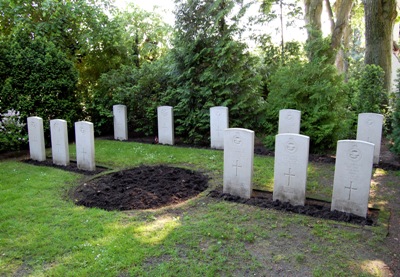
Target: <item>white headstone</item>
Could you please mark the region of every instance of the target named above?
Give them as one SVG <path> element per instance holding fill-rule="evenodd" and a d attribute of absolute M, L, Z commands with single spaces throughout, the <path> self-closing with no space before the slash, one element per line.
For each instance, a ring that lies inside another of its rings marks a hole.
<path fill-rule="evenodd" d="M 94 133 L 93 123 L 84 121 L 75 122 L 75 130 L 76 148 L 77 168 L 84 170 L 93 171 L 96 169 L 95 162 Z"/>
<path fill-rule="evenodd" d="M 238 128 L 233 128 L 224 130 L 224 162 L 223 185 L 223 192 L 226 193 L 244 198 L 250 198 L 252 191 L 253 164 L 254 156 L 254 131 Z"/>
<path fill-rule="evenodd" d="M 113 108 L 114 129 L 114 139 L 117 140 L 126 140 L 128 139 L 128 135 L 127 114 L 127 107 L 124 105 L 114 105 Z"/>
<path fill-rule="evenodd" d="M 162 144 L 174 145 L 174 121 L 173 108 L 170 106 L 161 106 L 157 108 L 158 126 L 158 141 L 161 145 Z"/>
<path fill-rule="evenodd" d="M 228 108 L 226 107 L 219 106 L 215 107 L 211 107 L 210 110 L 210 130 L 211 144 L 211 148 L 220 149 L 224 149 L 224 130 L 228 128 L 229 128 L 229 121 Z"/>
<path fill-rule="evenodd" d="M 379 163 L 380 152 L 382 133 L 383 119 L 383 115 L 374 113 L 362 113 L 358 115 L 357 135 L 356 139 L 364 141 L 369 142 L 375 145 L 374 154 L 374 165 Z"/>
<path fill-rule="evenodd" d="M 52 147 L 52 155 L 53 163 L 57 165 L 67 166 L 70 162 L 69 149 L 68 139 L 67 122 L 64 120 L 59 119 L 50 120 L 51 143 Z"/>
<path fill-rule="evenodd" d="M 343 212 L 352 213 L 359 216 L 366 217 L 368 209 L 368 203 L 372 173 L 374 145 L 365 141 L 349 140 L 338 141 L 336 159 L 334 179 L 332 201 L 331 210 L 337 210 Z"/>
<path fill-rule="evenodd" d="M 300 129 L 301 113 L 300 111 L 292 109 L 283 109 L 279 111 L 279 121 L 278 134 L 287 133 L 291 133 L 298 134 L 300 133 Z"/>
<path fill-rule="evenodd" d="M 274 180 L 273 200 L 279 200 L 282 202 L 288 202 L 293 205 L 305 205 L 305 198 L 307 176 L 307 172 L 309 152 L 309 138 L 308 136 L 286 133 L 284 134 L 277 134 L 275 142 Z"/>
<path fill-rule="evenodd" d="M 33 116 L 35 117 L 28 117 L 27 119 L 28 133 L 29 140 L 30 158 L 33 160 L 40 161 L 44 161 L 46 160 L 45 149 L 44 136 L 43 123 L 43 119 L 39 117 Z"/>

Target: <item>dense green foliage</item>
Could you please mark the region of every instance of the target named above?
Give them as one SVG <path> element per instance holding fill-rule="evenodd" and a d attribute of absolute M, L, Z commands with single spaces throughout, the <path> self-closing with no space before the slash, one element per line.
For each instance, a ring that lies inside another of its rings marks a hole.
<path fill-rule="evenodd" d="M 121 33 L 121 37 L 111 42 L 124 48 L 125 58 L 119 62 L 117 67 L 106 70 L 95 78 L 86 101 L 86 112 L 90 119 L 94 123 L 97 135 L 112 132 L 112 104 L 127 104 L 130 125 L 129 129 L 142 135 L 152 135 L 156 130 L 155 126 L 156 120 L 156 110 L 160 95 L 167 90 L 168 67 L 166 54 L 170 27 L 163 22 L 157 14 L 142 11 L 134 6 L 123 12 L 116 13 L 112 23 Z M 100 59 L 103 61 L 108 59 Z"/>
<path fill-rule="evenodd" d="M 209 107 L 224 106 L 229 108 L 229 126 L 251 129 L 272 148 L 278 125 L 278 111 L 284 107 L 302 110 L 301 133 L 310 136 L 313 152 L 333 148 L 337 139 L 352 137 L 355 131 L 357 114 L 361 112 L 374 112 L 384 114 L 389 127 L 389 112 L 396 109 L 389 106 L 388 96 L 382 88 L 382 70 L 374 66 L 361 66 L 360 49 L 353 44 L 348 61 L 350 66 L 345 82 L 333 66 L 335 54 L 329 44 L 329 38 L 324 39 L 318 30 L 303 48 L 301 43 L 281 41 L 279 46 L 272 43 L 269 25 L 272 19 L 277 19 L 286 4 L 295 5 L 286 15 L 286 23 L 290 24 L 301 12 L 297 2 L 266 0 L 261 2 L 258 15 L 248 18 L 246 12 L 256 1 L 244 2 L 240 0 L 176 0 L 176 22 L 174 32 L 156 13 L 144 11 L 133 5 L 122 11 L 113 8 L 113 0 L 51 0 L 47 1 L 19 0 L 0 0 L 0 114 L 12 109 L 21 111 L 21 119 L 24 123 L 27 116 L 36 115 L 48 120 L 54 118 L 66 119 L 71 129 L 75 120 L 85 119 L 93 122 L 97 136 L 112 133 L 112 104 L 123 104 L 127 105 L 130 135 L 157 136 L 156 110 L 159 105 L 173 106 L 175 118 L 175 135 L 185 142 L 196 144 L 209 144 Z M 263 24 L 264 32 L 249 34 L 248 30 L 256 30 L 252 24 Z M 255 39 L 255 49 L 250 49 L 246 40 L 249 36 Z"/>
<path fill-rule="evenodd" d="M 319 151 L 334 148 L 338 139 L 345 138 L 349 131 L 350 123 L 346 106 L 348 102 L 348 96 L 344 88 L 342 78 L 337 72 L 336 68 L 331 64 L 326 62 L 328 58 L 325 54 L 324 48 L 326 45 L 326 41 L 321 41 L 319 51 L 314 51 L 312 60 L 308 62 L 296 61 L 291 62 L 277 70 L 275 74 L 271 77 L 270 92 L 267 99 L 267 120 L 265 123 L 265 127 L 267 135 L 265 140 L 266 146 L 273 147 L 275 134 L 277 133 L 277 126 L 279 110 L 287 108 L 301 110 L 301 133 L 310 137 L 310 145 L 312 151 Z"/>
<path fill-rule="evenodd" d="M 112 132 L 112 106 L 116 104 L 123 104 L 127 106 L 128 112 L 129 129 L 140 135 L 145 135 L 147 136 L 156 134 L 157 130 L 156 121 L 156 110 L 167 90 L 168 81 L 168 77 L 165 73 L 168 69 L 168 65 L 166 59 L 160 59 L 151 63 L 144 63 L 141 68 L 125 66 L 102 75 L 99 81 L 99 85 L 95 90 L 93 96 L 93 101 L 88 107 L 88 112 L 91 116 L 91 118 L 95 125 L 95 129 L 104 133 Z"/>
<path fill-rule="evenodd" d="M 67 120 L 70 126 L 78 118 L 80 111 L 80 106 L 75 91 L 78 79 L 77 72 L 72 63 L 61 50 L 56 48 L 54 44 L 41 37 L 37 37 L 34 39 L 24 32 L 19 32 L 8 38 L 0 41 L 0 47 L 2 50 L 2 54 L 0 58 L 0 68 L 2 69 L 0 73 L 0 88 L 1 94 L 0 105 L 2 109 L 7 110 L 13 109 L 18 110 L 23 118 L 30 116 L 39 116 L 46 120 L 61 118 Z M 49 129 L 48 124 L 45 124 L 45 129 Z"/>
<path fill-rule="evenodd" d="M 173 50 L 173 55 L 175 59 L 175 70 L 173 75 L 175 87 L 170 90 L 170 99 L 168 104 L 173 106 L 176 117 L 176 133 L 190 143 L 204 143 L 208 141 L 209 131 L 209 108 L 215 106 L 229 106 L 230 126 L 257 129 L 257 118 L 260 113 L 263 101 L 260 92 L 261 79 L 255 70 L 256 61 L 246 50 L 246 45 L 233 39 L 239 32 L 236 25 L 241 12 L 233 15 L 234 1 L 223 0 L 213 1 L 203 1 L 193 0 L 179 2 L 177 10 L 177 32 Z"/>
<path fill-rule="evenodd" d="M 355 99 L 355 106 L 357 114 L 360 113 L 375 113 L 386 114 L 388 107 L 389 102 L 388 99 L 388 95 L 384 88 L 384 73 L 383 69 L 376 65 L 371 64 L 365 66 L 362 70 L 356 86 Z"/>

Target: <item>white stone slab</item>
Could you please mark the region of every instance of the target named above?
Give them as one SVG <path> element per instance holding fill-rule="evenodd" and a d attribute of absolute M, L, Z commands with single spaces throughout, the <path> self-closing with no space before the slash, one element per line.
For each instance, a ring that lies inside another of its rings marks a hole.
<path fill-rule="evenodd" d="M 300 133 L 300 129 L 301 113 L 300 111 L 292 109 L 283 109 L 279 111 L 279 119 L 278 134 L 287 133 L 291 133 L 298 134 Z"/>
<path fill-rule="evenodd" d="M 170 106 L 161 106 L 157 108 L 158 126 L 158 141 L 161 145 L 162 144 L 174 145 L 174 119 L 173 108 Z"/>
<path fill-rule="evenodd" d="M 32 117 L 28 117 L 27 119 L 28 133 L 29 141 L 30 157 L 32 160 L 41 161 L 45 161 L 46 159 L 45 148 L 44 136 L 43 123 L 43 119 L 39 117 L 34 116 Z"/>
<path fill-rule="evenodd" d="M 374 154 L 374 164 L 378 164 L 379 162 L 381 143 L 382 134 L 383 120 L 383 115 L 374 113 L 362 113 L 358 115 L 357 135 L 356 139 L 372 143 L 375 145 Z"/>
<path fill-rule="evenodd" d="M 50 121 L 51 143 L 52 147 L 52 159 L 54 164 L 59 165 L 66 166 L 70 164 L 69 147 L 68 140 L 67 121 L 60 119 L 55 119 Z"/>
<path fill-rule="evenodd" d="M 223 185 L 223 192 L 226 193 L 244 198 L 250 198 L 251 196 L 253 186 L 252 182 L 253 172 L 254 148 L 254 131 L 238 128 L 233 128 L 224 130 L 224 162 Z"/>
<path fill-rule="evenodd" d="M 95 162 L 95 158 L 94 135 L 94 130 L 93 123 L 84 121 L 75 122 L 75 129 L 76 149 L 77 167 L 82 170 L 93 171 L 96 169 Z"/>
<path fill-rule="evenodd" d="M 114 105 L 113 107 L 113 111 L 114 131 L 114 139 L 117 140 L 127 140 L 128 138 L 128 134 L 127 113 L 127 107 L 124 105 Z"/>
<path fill-rule="evenodd" d="M 224 130 L 228 128 L 229 128 L 229 111 L 227 107 L 219 106 L 215 107 L 211 107 L 210 110 L 210 126 L 211 148 L 220 149 L 224 149 Z"/>
<path fill-rule="evenodd" d="M 331 210 L 337 210 L 343 212 L 352 213 L 359 216 L 366 217 L 368 209 L 368 203 L 372 173 L 373 163 L 374 144 L 363 141 L 353 140 L 343 140 L 338 141 L 337 148 L 335 169 L 333 190 Z"/>
<path fill-rule="evenodd" d="M 310 140 L 308 136 L 288 133 L 276 135 L 275 145 L 274 178 L 273 200 L 279 200 L 282 202 L 288 202 L 293 205 L 305 205 L 305 198 L 307 176 L 307 172 L 309 152 L 309 142 Z"/>

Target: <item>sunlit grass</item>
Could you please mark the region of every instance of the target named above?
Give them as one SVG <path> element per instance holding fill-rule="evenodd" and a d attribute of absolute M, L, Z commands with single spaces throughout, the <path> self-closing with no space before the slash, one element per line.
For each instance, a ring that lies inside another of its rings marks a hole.
<path fill-rule="evenodd" d="M 344 224 L 217 200 L 207 197 L 207 193 L 177 206 L 155 210 L 120 212 L 112 212 L 75 206 L 68 196 L 68 192 L 88 177 L 52 168 L 35 166 L 12 160 L 0 162 L 0 276 L 24 275 L 29 276 L 235 276 L 262 275 L 268 272 L 277 273 L 280 267 L 296 272 L 300 267 L 307 276 L 377 276 L 385 270 L 380 266 L 370 267 L 371 261 L 383 261 L 384 250 L 378 247 L 386 235 L 384 223 L 377 227 L 363 228 Z M 96 163 L 113 169 L 128 168 L 143 164 L 168 164 L 199 170 L 213 177 L 213 186 L 222 186 L 223 151 L 204 149 L 193 149 L 167 146 L 102 140 L 96 140 Z M 256 187 L 272 191 L 273 183 L 273 158 L 256 156 L 254 162 L 254 182 Z M 332 166 L 311 165 L 308 169 L 312 184 L 307 190 L 310 195 L 329 196 L 329 189 L 318 182 L 329 178 Z M 71 157 L 74 158 L 74 146 L 70 145 Z M 385 217 L 382 222 L 388 219 L 388 213 L 382 213 Z M 387 172 L 393 177 L 395 173 Z"/>

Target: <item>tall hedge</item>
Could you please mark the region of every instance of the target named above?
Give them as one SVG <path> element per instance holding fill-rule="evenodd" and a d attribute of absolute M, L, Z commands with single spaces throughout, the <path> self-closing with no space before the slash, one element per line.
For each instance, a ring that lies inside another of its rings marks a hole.
<path fill-rule="evenodd" d="M 0 90 L 1 94 L 0 103 L 0 110 L 5 111 L 13 109 L 19 111 L 22 117 L 37 116 L 42 117 L 45 121 L 45 129 L 49 129 L 47 120 L 59 118 L 67 120 L 70 126 L 78 119 L 81 111 L 80 105 L 74 91 L 78 78 L 77 72 L 72 62 L 68 60 L 65 54 L 55 47 L 55 45 L 43 38 L 37 37 L 34 38 L 24 32 L 20 32 L 8 38 L 0 38 L 0 47 L 2 50 L 2 54 L 0 58 Z"/>

